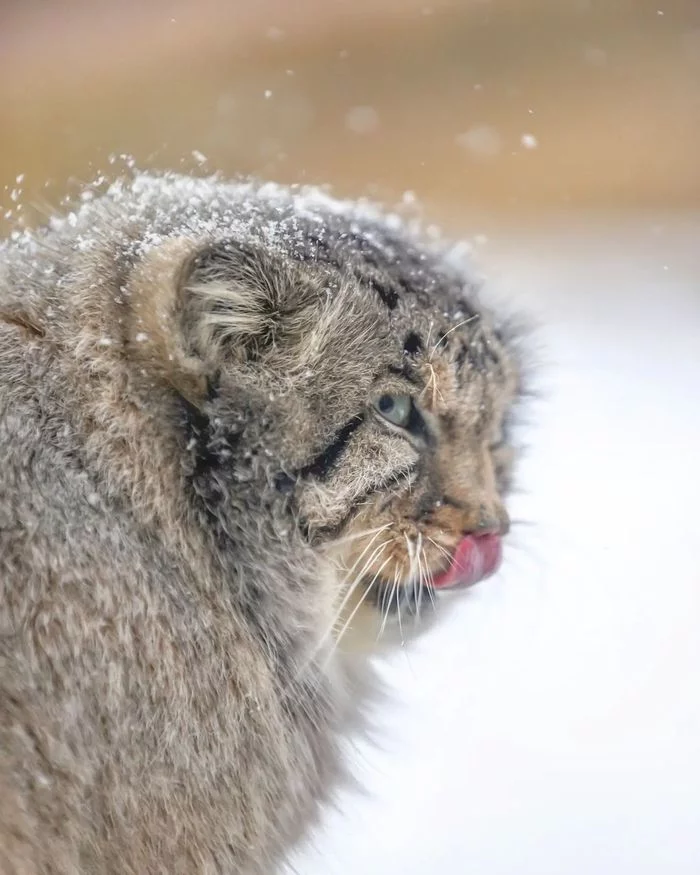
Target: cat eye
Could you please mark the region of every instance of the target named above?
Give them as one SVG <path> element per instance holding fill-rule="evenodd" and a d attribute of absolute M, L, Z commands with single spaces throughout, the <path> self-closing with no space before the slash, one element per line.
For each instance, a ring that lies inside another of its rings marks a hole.
<path fill-rule="evenodd" d="M 389 422 L 397 426 L 404 428 L 408 426 L 411 417 L 412 407 L 412 400 L 410 395 L 400 395 L 382 394 L 374 403 L 374 407 L 381 416 Z"/>

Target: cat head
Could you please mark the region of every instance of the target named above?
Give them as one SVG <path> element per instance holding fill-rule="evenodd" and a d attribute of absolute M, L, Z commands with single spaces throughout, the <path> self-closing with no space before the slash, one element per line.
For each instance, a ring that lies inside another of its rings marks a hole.
<path fill-rule="evenodd" d="M 441 253 L 420 242 L 394 222 L 328 210 L 309 218 L 291 198 L 276 219 L 288 232 L 271 244 L 260 231 L 242 237 L 219 228 L 216 239 L 177 235 L 154 247 L 135 268 L 130 287 L 133 317 L 129 326 L 131 348 L 181 396 L 193 489 L 213 520 L 250 494 L 285 513 L 295 534 L 336 564 L 346 587 L 385 608 L 420 600 L 420 592 L 473 582 L 495 570 L 509 522 L 504 503 L 513 461 L 509 424 L 521 383 L 519 364 L 506 335 L 478 304 L 473 283 Z"/>

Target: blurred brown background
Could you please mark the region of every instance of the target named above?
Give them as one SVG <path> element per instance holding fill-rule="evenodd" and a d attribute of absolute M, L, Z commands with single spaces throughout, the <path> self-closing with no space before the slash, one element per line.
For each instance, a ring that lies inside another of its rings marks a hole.
<path fill-rule="evenodd" d="M 392 201 L 412 191 L 439 220 L 470 216 L 507 217 L 573 207 L 688 207 L 700 203 L 700 0 L 248 0 L 51 0 L 16 0 L 0 4 L 0 184 L 6 187 L 0 202 L 16 217 L 19 200 L 26 215 L 34 202 L 55 201 L 71 177 L 87 181 L 109 167 L 109 154 L 129 153 L 143 166 L 194 168 L 206 157 L 205 169 L 257 174 L 279 180 L 331 183 L 339 193 L 374 195 Z"/>

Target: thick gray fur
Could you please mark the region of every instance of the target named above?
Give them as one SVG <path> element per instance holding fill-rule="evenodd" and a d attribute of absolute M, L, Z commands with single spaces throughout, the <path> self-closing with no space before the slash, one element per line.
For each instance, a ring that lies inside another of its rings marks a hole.
<path fill-rule="evenodd" d="M 445 255 L 418 241 L 396 219 L 318 193 L 174 176 L 135 176 L 37 232 L 20 234 L 0 248 L 0 872 L 3 875 L 271 873 L 305 833 L 340 778 L 339 745 L 364 700 L 365 669 L 334 646 L 331 629 L 342 590 L 327 549 L 362 499 L 402 495 L 402 476 L 415 496 L 432 497 L 430 485 L 450 467 L 366 414 L 380 372 L 404 361 L 406 332 L 419 332 L 426 346 L 425 365 L 441 379 L 461 353 L 467 376 L 461 382 L 454 451 L 462 459 L 481 459 L 485 440 L 492 447 L 517 390 L 517 373 L 503 340 L 478 309 L 472 283 Z M 500 515 L 493 479 L 475 460 L 451 468 L 480 499 L 463 512 Z M 333 458 L 324 454 L 353 416 L 363 417 Z M 449 343 L 428 362 L 428 347 L 453 327 Z"/>

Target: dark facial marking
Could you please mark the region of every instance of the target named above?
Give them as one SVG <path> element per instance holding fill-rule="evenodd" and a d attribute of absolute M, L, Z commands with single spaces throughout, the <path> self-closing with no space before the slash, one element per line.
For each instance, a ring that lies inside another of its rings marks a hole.
<path fill-rule="evenodd" d="M 194 506 L 202 512 L 210 529 L 222 548 L 230 539 L 229 531 L 220 513 L 226 504 L 226 496 L 231 485 L 225 482 L 232 474 L 232 460 L 240 435 L 231 430 L 214 429 L 210 418 L 206 413 L 182 398 L 180 402 L 181 425 L 185 443 L 187 478 L 190 488 L 190 496 Z"/>
<path fill-rule="evenodd" d="M 206 383 L 207 389 L 206 397 L 209 402 L 213 401 L 219 396 L 220 390 L 220 372 L 216 372 L 212 377 L 207 377 Z"/>
<path fill-rule="evenodd" d="M 41 338 L 45 337 L 45 332 L 43 328 L 34 324 L 24 315 L 7 313 L 0 311 L 0 319 L 8 324 L 20 327 L 31 335 Z"/>
<path fill-rule="evenodd" d="M 399 298 L 397 292 L 392 288 L 388 287 L 382 283 L 376 282 L 378 281 L 372 277 L 369 281 L 370 287 L 376 291 L 380 298 L 389 310 L 394 310 L 398 303 Z"/>
<path fill-rule="evenodd" d="M 192 474 L 193 479 L 197 479 L 207 471 L 216 466 L 217 460 L 216 456 L 209 447 L 210 433 L 210 419 L 205 413 L 182 397 L 181 406 L 186 443 L 192 447 L 192 455 L 194 462 Z"/>
<path fill-rule="evenodd" d="M 427 446 L 433 446 L 435 443 L 435 438 L 428 428 L 423 417 L 412 402 L 409 419 L 406 425 L 406 430 L 417 437 L 421 438 Z"/>
<path fill-rule="evenodd" d="M 335 464 L 346 448 L 352 435 L 363 422 L 365 417 L 355 416 L 341 428 L 331 443 L 308 465 L 301 469 L 300 476 L 304 477 L 311 476 L 321 480 L 326 478 Z"/>
<path fill-rule="evenodd" d="M 273 480 L 275 489 L 282 494 L 288 494 L 293 491 L 296 482 L 294 478 L 282 471 L 275 474 Z"/>
<path fill-rule="evenodd" d="M 467 358 L 468 354 L 468 347 L 464 341 L 460 341 L 460 346 L 459 350 L 455 359 L 455 367 L 457 372 L 461 371 Z"/>
<path fill-rule="evenodd" d="M 418 354 L 423 348 L 423 344 L 421 338 L 414 332 L 410 332 L 405 338 L 403 347 L 404 353 L 411 356 Z"/>

